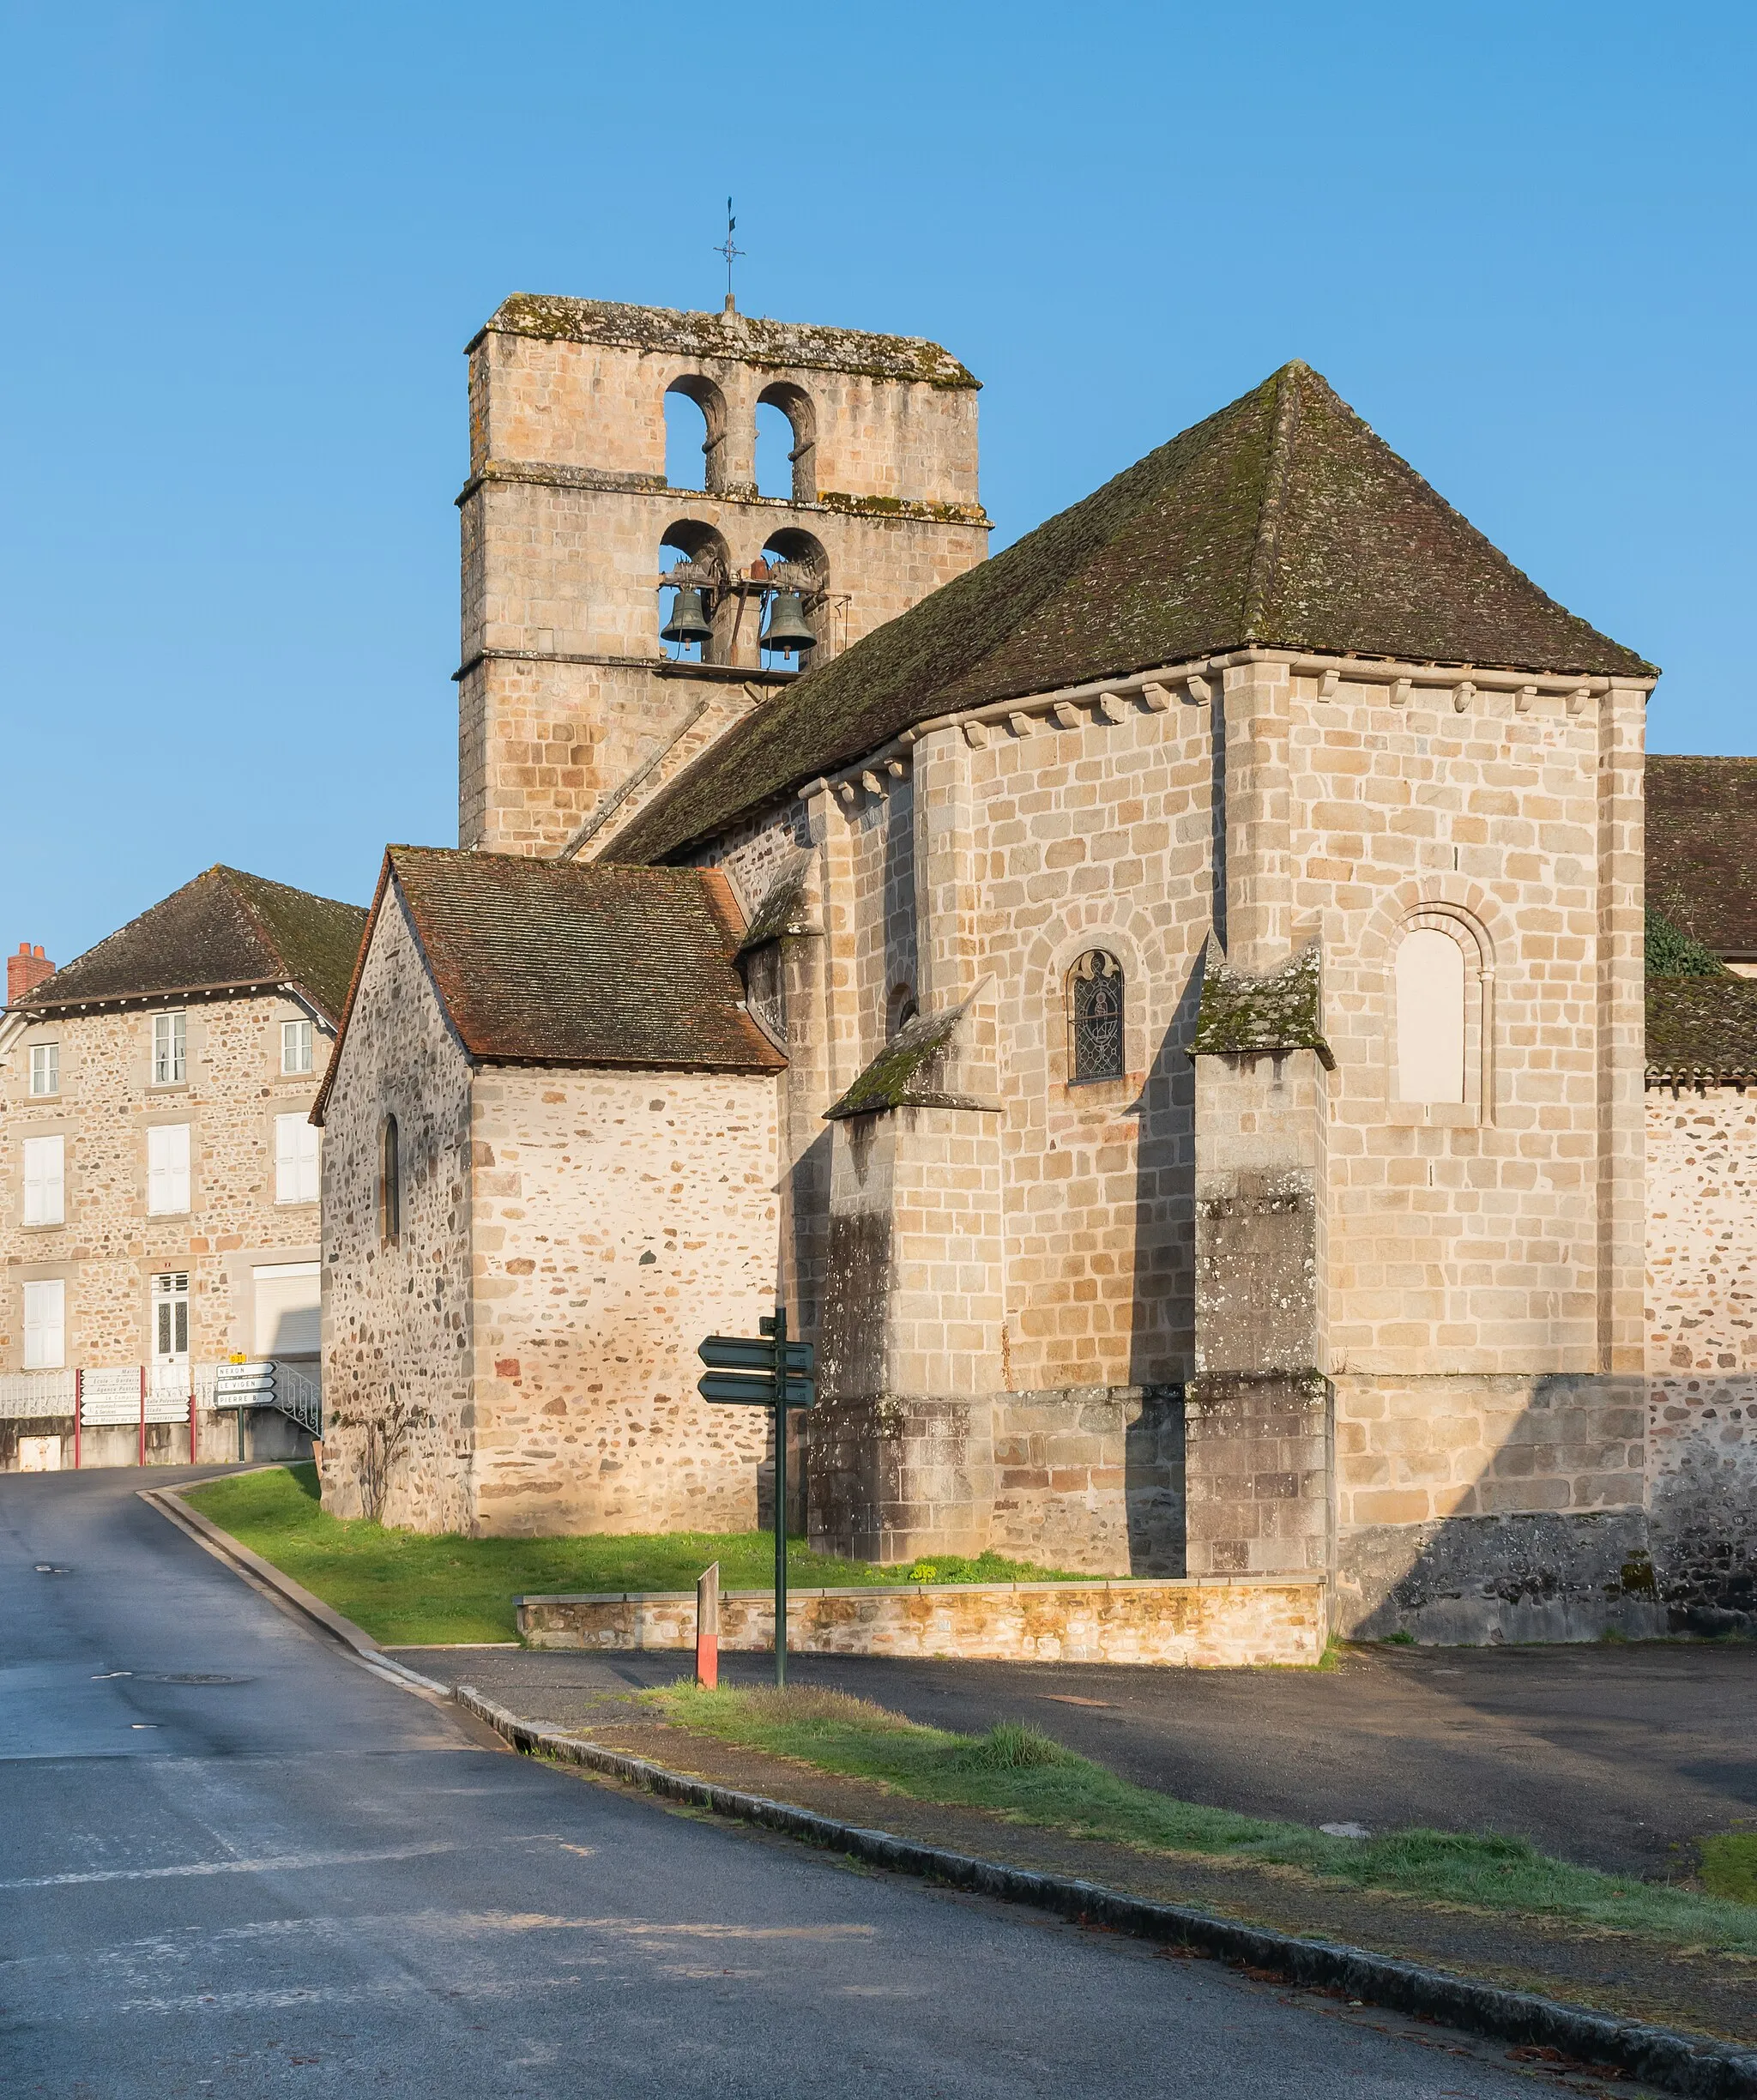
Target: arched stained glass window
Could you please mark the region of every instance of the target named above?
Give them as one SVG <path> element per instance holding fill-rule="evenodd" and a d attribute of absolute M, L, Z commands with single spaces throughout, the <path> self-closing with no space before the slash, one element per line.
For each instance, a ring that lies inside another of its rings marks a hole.
<path fill-rule="evenodd" d="M 1074 1084 L 1116 1078 L 1124 1075 L 1124 974 L 1115 956 L 1095 950 L 1079 957 L 1069 975 L 1070 1077 Z"/>

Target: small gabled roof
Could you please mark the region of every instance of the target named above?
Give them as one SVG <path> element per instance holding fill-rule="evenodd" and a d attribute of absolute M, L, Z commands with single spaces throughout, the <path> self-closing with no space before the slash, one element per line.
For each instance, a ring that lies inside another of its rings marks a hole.
<path fill-rule="evenodd" d="M 612 848 L 620 860 L 652 862 L 677 854 L 798 786 L 878 750 L 904 729 L 948 713 L 1163 667 L 1248 645 L 1481 667 L 1651 678 L 1653 667 L 1549 599 L 1380 439 L 1311 368 L 1295 361 L 1074 505 L 798 680 L 739 724 L 647 806 Z"/>
<path fill-rule="evenodd" d="M 335 1023 L 341 1011 L 366 920 L 364 908 L 319 896 L 217 864 L 37 985 L 11 1011 L 44 1017 L 85 1006 L 284 987 L 297 991 L 325 1020 Z"/>
<path fill-rule="evenodd" d="M 1651 903 L 1717 956 L 1757 959 L 1757 757 L 1649 755 L 1646 769 L 1646 894 Z"/>
<path fill-rule="evenodd" d="M 746 1011 L 744 985 L 734 963 L 745 926 L 726 878 L 713 871 L 627 868 L 452 849 L 389 847 L 339 1041 L 313 1114 L 320 1122 L 336 1074 L 371 935 L 393 891 L 408 916 L 438 998 L 463 1050 L 481 1062 L 770 1073 L 787 1062 Z"/>

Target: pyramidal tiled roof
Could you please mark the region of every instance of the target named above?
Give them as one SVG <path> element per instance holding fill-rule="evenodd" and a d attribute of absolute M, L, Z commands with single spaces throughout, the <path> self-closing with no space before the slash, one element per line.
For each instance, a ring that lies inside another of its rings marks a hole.
<path fill-rule="evenodd" d="M 613 848 L 619 860 L 656 860 L 706 837 L 783 792 L 882 746 L 906 727 L 953 711 L 1178 662 L 1248 644 L 1483 667 L 1651 677 L 1653 667 L 1549 598 L 1383 442 L 1311 368 L 1295 361 L 1005 550 L 782 691 L 735 727 L 640 813 Z"/>
<path fill-rule="evenodd" d="M 319 896 L 217 864 L 39 983 L 12 1011 L 49 1014 L 82 1005 L 267 986 L 295 986 L 327 1020 L 335 1021 L 341 1011 L 365 921 L 364 908 Z"/>

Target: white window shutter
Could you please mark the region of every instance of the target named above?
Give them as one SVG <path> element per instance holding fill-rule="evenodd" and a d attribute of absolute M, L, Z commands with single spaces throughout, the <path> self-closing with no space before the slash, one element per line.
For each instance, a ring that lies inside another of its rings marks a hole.
<path fill-rule="evenodd" d="M 320 1197 L 319 1132 L 303 1114 L 293 1113 L 275 1117 L 275 1199 L 278 1203 L 317 1202 Z"/>
<path fill-rule="evenodd" d="M 190 1207 L 190 1125 L 184 1125 L 155 1126 L 148 1130 L 148 1212 L 158 1215 L 188 1213 Z"/>
<path fill-rule="evenodd" d="M 24 1140 L 24 1224 L 39 1226 L 57 1224 L 64 1220 L 64 1139 L 59 1136 Z"/>
<path fill-rule="evenodd" d="M 65 1363 L 65 1284 L 61 1280 L 27 1282 L 24 1286 L 24 1369 L 61 1368 Z"/>

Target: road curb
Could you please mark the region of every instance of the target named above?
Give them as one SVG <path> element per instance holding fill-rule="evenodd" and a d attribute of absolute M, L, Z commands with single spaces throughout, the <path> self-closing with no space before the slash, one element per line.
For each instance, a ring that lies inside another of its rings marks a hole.
<path fill-rule="evenodd" d="M 1552 2047 L 1584 2061 L 1627 2073 L 1692 2100 L 1748 2100 L 1757 2094 L 1757 2051 L 1742 2050 L 1339 1944 L 1314 1940 L 1117 1892 L 1092 1882 L 1046 1874 L 962 1855 L 843 1822 L 797 1807 L 673 1771 L 638 1757 L 523 1721 L 470 1686 L 458 1684 L 452 1696 L 519 1751 L 586 1767 L 670 1799 L 824 1846 L 875 1866 L 1048 1911 L 1060 1916 L 1276 1973 L 1295 1984 L 1343 1990 L 1349 1996 L 1518 2045 Z"/>
<path fill-rule="evenodd" d="M 174 1489 L 162 1487 L 138 1489 L 136 1494 L 215 1556 L 278 1594 L 289 1606 L 347 1649 L 367 1668 L 419 1691 L 450 1701 L 451 1687 L 419 1674 L 384 1653 L 371 1637 L 186 1503 Z M 275 1469 L 267 1465 L 250 1470 Z"/>

